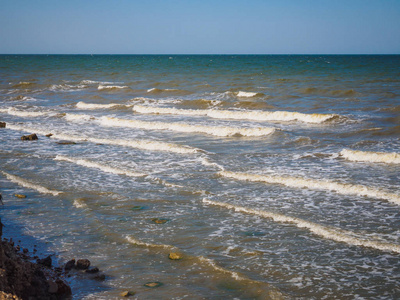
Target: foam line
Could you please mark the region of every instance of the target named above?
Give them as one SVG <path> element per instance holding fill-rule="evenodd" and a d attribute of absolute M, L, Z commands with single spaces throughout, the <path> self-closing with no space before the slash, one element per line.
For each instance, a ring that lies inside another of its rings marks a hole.
<path fill-rule="evenodd" d="M 194 109 L 186 109 L 168 108 L 154 107 L 138 105 L 133 105 L 133 111 L 144 114 L 163 114 L 186 115 L 192 115 L 207 116 L 212 118 L 223 119 L 251 120 L 258 121 L 299 121 L 307 123 L 322 123 L 339 116 L 335 114 L 306 114 L 297 112 L 279 111 L 262 111 L 258 110 L 248 111 L 219 110 L 209 109 L 204 110 L 200 109 L 192 110 Z"/>
<path fill-rule="evenodd" d="M 100 124 L 104 126 L 116 127 L 120 127 L 137 128 L 151 130 L 170 130 L 178 132 L 193 133 L 201 133 L 224 137 L 233 136 L 247 136 L 252 137 L 269 135 L 273 133 L 276 129 L 269 127 L 245 128 L 213 126 L 192 125 L 183 123 L 150 122 L 145 121 L 121 119 L 114 118 L 108 117 L 100 117 Z"/>
<path fill-rule="evenodd" d="M 98 104 L 86 103 L 81 101 L 77 103 L 76 102 L 76 107 L 80 109 L 86 110 L 105 109 L 110 109 L 121 106 L 127 107 L 131 107 L 133 105 L 127 105 L 115 103 L 105 104 Z"/>
<path fill-rule="evenodd" d="M 200 151 L 200 149 L 195 148 L 187 146 L 169 143 L 147 140 L 135 140 L 113 139 L 108 139 L 85 137 L 80 136 L 63 134 L 59 134 L 55 133 L 51 138 L 65 140 L 75 141 L 80 142 L 85 141 L 98 144 L 105 144 L 136 148 L 137 149 L 153 151 L 160 151 L 177 153 L 182 154 L 191 154 L 196 153 Z M 40 129 L 28 127 L 21 126 L 7 123 L 7 129 L 22 131 L 33 132 L 38 134 L 45 135 L 49 133 L 49 131 L 45 131 Z"/>
<path fill-rule="evenodd" d="M 65 161 L 70 162 L 90 168 L 94 168 L 99 169 L 105 172 L 120 175 L 125 175 L 131 177 L 140 177 L 147 176 L 147 174 L 133 172 L 101 164 L 87 160 L 74 158 L 60 155 L 58 155 L 53 159 L 60 161 Z"/>
<path fill-rule="evenodd" d="M 62 193 L 61 191 L 57 191 L 48 189 L 42 186 L 35 184 L 32 183 L 20 177 L 13 175 L 10 174 L 3 171 L 1 171 L 2 174 L 6 176 L 6 178 L 13 182 L 18 184 L 19 185 L 27 188 L 32 189 L 44 194 L 50 194 L 54 196 L 56 196 Z"/>
<path fill-rule="evenodd" d="M 400 205 L 400 197 L 399 195 L 387 192 L 361 185 L 341 183 L 325 180 L 306 179 L 302 178 L 288 176 L 264 175 L 260 175 L 227 171 L 218 172 L 221 176 L 241 180 L 257 182 L 262 182 L 270 184 L 281 184 L 289 187 L 302 188 L 306 188 L 318 190 L 326 190 L 335 192 L 339 194 L 348 195 L 364 196 L 386 200 L 395 204 Z"/>
<path fill-rule="evenodd" d="M 222 207 L 239 212 L 242 212 L 248 214 L 255 215 L 270 219 L 276 222 L 293 224 L 300 228 L 306 228 L 311 232 L 321 237 L 338 242 L 343 242 L 352 245 L 372 248 L 383 251 L 390 251 L 400 253 L 400 245 L 380 241 L 360 236 L 353 232 L 331 227 L 321 225 L 298 218 L 287 216 L 272 212 L 252 209 L 240 206 L 233 205 L 226 203 L 214 201 L 207 199 L 203 199 L 203 203 L 216 206 Z"/>

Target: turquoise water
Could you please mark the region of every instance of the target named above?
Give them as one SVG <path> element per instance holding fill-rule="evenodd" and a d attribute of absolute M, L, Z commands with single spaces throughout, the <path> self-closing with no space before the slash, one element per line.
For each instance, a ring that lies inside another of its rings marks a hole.
<path fill-rule="evenodd" d="M 399 180 L 400 156 L 400 56 L 167 56 L 22 56 L 2 55 L 0 59 L 0 121 L 7 122 L 7 128 L 0 130 L 1 190 L 6 205 L 1 209 L 2 220 L 23 227 L 22 234 L 46 243 L 47 250 L 57 253 L 60 261 L 75 257 L 89 258 L 108 276 L 103 284 L 70 279 L 76 299 L 116 299 L 122 290 L 136 290 L 138 299 L 259 299 L 284 297 L 310 299 L 399 298 L 400 208 Z M 21 135 L 37 132 L 39 141 L 20 141 Z M 176 262 L 168 259 L 169 252 L 180 252 L 184 258 Z M 161 287 L 150 289 L 143 285 L 150 281 L 163 282 Z M 27 194 L 27 199 L 14 198 L 13 193 Z M 155 224 L 154 218 L 167 219 L 165 224 Z M 71 141 L 75 144 L 64 144 L 59 141 Z"/>

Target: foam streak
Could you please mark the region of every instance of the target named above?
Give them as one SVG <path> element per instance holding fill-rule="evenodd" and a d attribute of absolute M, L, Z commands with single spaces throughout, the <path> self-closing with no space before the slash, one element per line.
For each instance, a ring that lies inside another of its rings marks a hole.
<path fill-rule="evenodd" d="M 343 242 L 351 245 L 368 247 L 383 251 L 390 251 L 400 253 L 400 245 L 375 240 L 360 236 L 352 232 L 336 228 L 328 227 L 297 218 L 283 215 L 272 212 L 252 209 L 221 202 L 213 201 L 207 199 L 203 199 L 203 203 L 211 205 L 223 207 L 232 210 L 271 219 L 276 222 L 293 224 L 300 228 L 305 228 L 318 236 L 338 242 Z"/>
<path fill-rule="evenodd" d="M 396 153 L 374 152 L 364 151 L 360 151 L 345 149 L 343 149 L 340 153 L 340 155 L 347 159 L 351 161 L 367 162 L 374 163 L 387 163 L 400 164 L 400 154 Z"/>
<path fill-rule="evenodd" d="M 361 185 L 348 184 L 325 180 L 306 179 L 288 176 L 283 177 L 274 175 L 260 175 L 227 171 L 222 171 L 218 173 L 222 176 L 242 180 L 257 182 L 262 182 L 270 184 L 281 184 L 289 187 L 302 188 L 306 188 L 318 190 L 326 190 L 345 195 L 355 195 L 383 199 L 398 205 L 400 205 L 400 196 L 395 194 L 382 191 L 376 189 Z"/>
<path fill-rule="evenodd" d="M 48 189 L 42 186 L 34 184 L 20 177 L 13 175 L 10 174 L 3 171 L 1 171 L 3 175 L 5 175 L 7 179 L 18 184 L 18 185 L 31 189 L 35 190 L 41 193 L 47 194 L 51 194 L 54 196 L 56 196 L 62 193 L 63 192 Z"/>

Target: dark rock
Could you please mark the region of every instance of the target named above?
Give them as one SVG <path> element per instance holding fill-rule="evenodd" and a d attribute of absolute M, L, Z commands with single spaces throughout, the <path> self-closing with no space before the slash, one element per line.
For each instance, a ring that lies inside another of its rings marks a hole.
<path fill-rule="evenodd" d="M 54 294 L 58 292 L 58 287 L 57 283 L 52 280 L 48 280 L 47 282 L 49 286 L 48 292 L 52 294 Z"/>
<path fill-rule="evenodd" d="M 46 267 L 51 268 L 52 264 L 52 261 L 51 256 L 47 256 L 47 257 L 43 259 L 40 259 L 36 262 L 38 262 L 38 264 L 44 265 Z"/>
<path fill-rule="evenodd" d="M 46 137 L 50 137 L 54 135 L 51 133 L 45 135 Z"/>
<path fill-rule="evenodd" d="M 29 252 L 29 250 L 25 248 L 23 249 L 23 253 L 25 253 L 25 254 Z"/>
<path fill-rule="evenodd" d="M 90 268 L 85 271 L 87 273 L 92 273 L 90 274 L 97 273 L 99 272 L 99 269 L 96 267 L 92 267 L 94 268 Z"/>
<path fill-rule="evenodd" d="M 61 279 L 57 279 L 56 282 L 58 289 L 57 294 L 60 295 L 66 295 L 68 296 L 72 294 L 71 288 L 62 280 Z"/>
<path fill-rule="evenodd" d="M 0 122 L 0 128 L 6 128 L 6 122 Z"/>
<path fill-rule="evenodd" d="M 22 140 L 38 140 L 38 138 L 36 134 L 29 134 L 31 135 L 22 136 L 21 139 Z"/>
<path fill-rule="evenodd" d="M 98 281 L 104 281 L 106 278 L 105 274 L 100 274 L 96 275 L 93 279 L 97 280 Z"/>
<path fill-rule="evenodd" d="M 69 261 L 65 264 L 64 268 L 67 272 L 68 271 L 72 269 L 75 268 L 75 259 L 73 259 Z"/>
<path fill-rule="evenodd" d="M 76 267 L 77 269 L 84 270 L 88 269 L 90 265 L 90 261 L 87 259 L 79 259 L 77 262 Z"/>

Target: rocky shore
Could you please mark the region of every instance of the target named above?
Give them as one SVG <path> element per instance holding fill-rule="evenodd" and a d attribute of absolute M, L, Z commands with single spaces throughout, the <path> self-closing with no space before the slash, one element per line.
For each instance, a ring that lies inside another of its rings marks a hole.
<path fill-rule="evenodd" d="M 32 300 L 36 299 L 45 300 L 71 299 L 71 289 L 64 279 L 65 273 L 62 268 L 56 268 L 52 266 L 52 261 L 50 256 L 42 259 L 31 255 L 27 249 L 22 249 L 11 239 L 2 238 L 2 225 L 0 221 L 0 299 L 11 299 Z M 32 253 L 34 256 L 35 249 Z"/>

